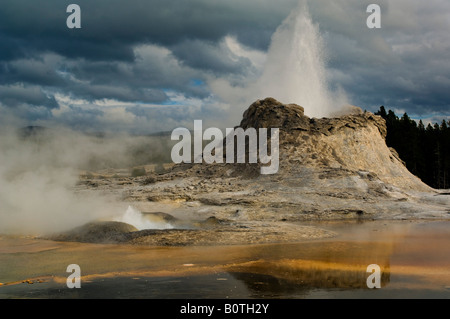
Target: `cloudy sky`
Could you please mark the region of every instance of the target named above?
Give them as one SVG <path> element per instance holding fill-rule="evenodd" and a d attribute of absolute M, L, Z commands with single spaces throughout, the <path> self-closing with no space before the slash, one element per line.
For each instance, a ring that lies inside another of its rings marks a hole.
<path fill-rule="evenodd" d="M 192 125 L 194 119 L 202 119 L 216 125 L 236 125 L 249 102 L 266 97 L 247 94 L 244 99 L 237 98 L 246 87 L 257 80 L 264 70 L 273 34 L 298 4 L 298 0 L 94 0 L 0 0 L 0 125 L 25 125 L 66 126 L 79 130 L 95 131 L 108 130 L 146 133 Z M 330 88 L 342 90 L 350 103 L 374 112 L 382 105 L 417 118 L 450 118 L 450 0 L 377 0 L 381 8 L 382 29 L 368 29 L 366 8 L 373 0 L 308 1 L 310 14 L 320 33 L 326 53 L 326 74 Z M 66 7 L 74 2 L 81 7 L 81 29 L 68 29 Z"/>

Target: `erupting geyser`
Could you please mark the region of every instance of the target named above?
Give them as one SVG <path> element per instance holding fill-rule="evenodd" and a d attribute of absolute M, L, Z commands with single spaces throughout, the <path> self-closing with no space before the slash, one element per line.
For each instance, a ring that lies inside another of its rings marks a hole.
<path fill-rule="evenodd" d="M 273 35 L 263 73 L 255 85 L 254 93 L 259 97 L 271 96 L 279 100 L 300 105 L 305 108 L 305 114 L 311 117 L 321 117 L 328 116 L 342 106 L 347 104 L 345 94 L 330 91 L 328 85 L 325 64 L 326 57 L 325 48 L 318 26 L 312 21 L 306 1 L 300 1 L 296 9 L 286 18 Z"/>

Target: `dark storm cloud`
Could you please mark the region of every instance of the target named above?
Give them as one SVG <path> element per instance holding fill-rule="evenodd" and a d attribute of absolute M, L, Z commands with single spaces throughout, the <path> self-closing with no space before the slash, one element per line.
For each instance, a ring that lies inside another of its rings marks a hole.
<path fill-rule="evenodd" d="M 73 88 L 72 90 L 78 97 L 88 99 L 103 99 L 106 97 L 110 99 L 114 99 L 125 102 L 132 102 L 137 101 L 141 102 L 152 103 L 163 102 L 167 97 L 163 92 L 159 90 L 149 89 L 134 89 L 127 87 L 123 86 L 119 86 L 115 87 L 110 85 L 92 85 L 88 86 L 82 86 Z"/>
<path fill-rule="evenodd" d="M 135 59 L 132 63 L 121 61 L 101 61 L 75 60 L 67 61 L 64 65 L 64 70 L 80 81 L 86 81 L 93 85 L 127 86 L 140 88 L 151 87 L 167 88 L 169 87 L 180 88 L 187 83 L 194 77 L 202 77 L 201 73 L 193 69 L 187 67 L 179 63 L 168 50 L 160 47 L 152 46 L 142 46 L 135 49 Z"/>
<path fill-rule="evenodd" d="M 368 29 L 365 24 L 368 16 L 365 10 L 372 1 L 366 0 L 337 0 L 332 2 L 318 1 L 310 2 L 313 18 L 319 22 L 321 30 L 324 34 L 329 53 L 329 64 L 331 78 L 350 94 L 354 104 L 373 111 L 383 104 L 391 108 L 401 109 L 418 116 L 425 115 L 435 112 L 450 113 L 450 36 L 450 2 L 444 0 L 420 1 L 416 0 L 402 1 L 393 1 L 383 0 L 377 1 L 381 8 L 382 25 L 381 29 Z"/>
<path fill-rule="evenodd" d="M 224 42 L 229 36 L 250 50 L 258 50 L 260 55 L 267 51 L 273 33 L 296 5 L 299 0 L 224 0 L 220 1 L 202 0 L 76 0 L 50 0 L 40 1 L 18 0 L 2 0 L 0 10 L 0 111 L 3 119 L 7 118 L 3 112 L 10 111 L 24 119 L 37 120 L 48 120 L 55 116 L 55 120 L 70 126 L 86 127 L 103 124 L 110 120 L 116 126 L 121 115 L 129 125 L 146 125 L 151 120 L 162 127 L 164 122 L 173 124 L 179 120 L 208 113 L 207 106 L 199 107 L 194 111 L 169 108 L 160 111 L 146 108 L 142 103 L 167 105 L 179 103 L 208 104 L 212 113 L 223 115 L 223 110 L 210 98 L 215 92 L 212 83 L 217 87 L 221 85 L 225 96 L 233 93 L 227 89 L 251 82 L 262 66 L 247 55 L 239 55 Z M 327 66 L 331 87 L 342 87 L 351 98 L 352 103 L 374 112 L 382 104 L 388 107 L 406 110 L 417 115 L 433 113 L 448 114 L 450 97 L 450 2 L 446 0 L 377 0 L 382 9 L 382 29 L 370 30 L 366 25 L 368 0 L 309 0 L 310 11 L 323 36 L 328 55 Z M 66 24 L 66 7 L 76 2 L 82 9 L 81 29 L 67 29 Z M 96 110 L 96 101 L 114 100 L 114 107 Z M 70 97 L 69 102 L 60 96 Z"/>
<path fill-rule="evenodd" d="M 45 94 L 39 86 L 10 85 L 0 86 L 0 96 L 3 104 L 7 106 L 14 107 L 19 105 L 26 104 L 34 106 L 44 106 L 48 108 L 54 108 L 58 107 L 58 104 L 53 96 L 49 96 L 48 94 Z"/>
<path fill-rule="evenodd" d="M 252 67 L 251 61 L 247 58 L 235 56 L 225 45 L 218 45 L 215 43 L 210 43 L 198 40 L 192 40 L 188 41 L 184 41 L 171 47 L 172 53 L 191 67 L 202 70 L 215 72 L 216 74 L 237 73 L 241 72 L 245 69 L 248 69 Z"/>
<path fill-rule="evenodd" d="M 10 83 L 25 82 L 30 84 L 48 86 L 58 86 L 62 84 L 61 78 L 57 73 L 52 62 L 41 59 L 27 59 L 22 58 L 7 62 L 0 62 L 0 73 L 2 76 L 0 79 L 0 84 L 5 83 Z"/>
<path fill-rule="evenodd" d="M 285 5 L 280 6 L 269 1 L 260 1 L 252 0 L 243 2 L 239 1 L 173 0 L 135 0 L 123 1 L 115 0 L 77 1 L 82 11 L 82 28 L 78 30 L 69 30 L 66 26 L 66 7 L 73 1 L 50 0 L 44 1 L 8 0 L 2 2 L 2 10 L 0 10 L 0 35 L 12 44 L 3 56 L 4 59 L 22 56 L 49 50 L 68 57 L 80 57 L 104 60 L 110 59 L 132 61 L 133 57 L 132 45 L 149 42 L 166 46 L 174 45 L 185 39 L 198 39 L 214 42 L 228 34 L 234 34 L 245 39 L 253 39 L 247 44 L 267 48 L 272 32 L 295 4 L 295 1 L 284 1 Z"/>
<path fill-rule="evenodd" d="M 167 91 L 181 92 L 186 97 L 205 98 L 211 94 L 205 85 L 208 73 L 216 75 L 238 73 L 250 67 L 251 62 L 242 57 L 233 56 L 221 46 L 224 37 L 230 34 L 254 47 L 266 49 L 270 42 L 270 35 L 295 4 L 295 0 L 285 0 L 283 7 L 268 1 L 249 0 L 244 3 L 239 1 L 173 0 L 140 0 L 120 1 L 116 0 L 76 1 L 81 8 L 81 29 L 67 29 L 66 24 L 66 7 L 74 1 L 49 0 L 45 1 L 7 0 L 1 2 L 0 19 L 0 39 L 2 46 L 0 53 L 0 84 L 6 88 L 20 85 L 41 87 L 48 94 L 32 100 L 25 94 L 21 103 L 21 97 L 10 92 L 0 97 L 0 103 L 7 107 L 34 105 L 51 108 L 59 107 L 52 94 L 61 93 L 75 99 L 90 101 L 109 99 L 125 102 L 150 103 L 164 103 L 167 99 Z M 30 119 L 35 120 L 38 113 L 34 112 Z"/>

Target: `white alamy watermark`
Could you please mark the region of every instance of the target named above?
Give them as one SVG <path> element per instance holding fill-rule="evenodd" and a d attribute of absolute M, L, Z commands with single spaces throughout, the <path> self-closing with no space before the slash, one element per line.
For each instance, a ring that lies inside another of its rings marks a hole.
<path fill-rule="evenodd" d="M 366 22 L 368 28 L 371 29 L 380 29 L 381 27 L 381 9 L 379 5 L 377 4 L 370 4 L 367 8 L 366 13 L 371 13 L 367 19 Z"/>
<path fill-rule="evenodd" d="M 368 277 L 366 281 L 367 287 L 371 289 L 376 288 L 378 289 L 381 288 L 381 269 L 379 265 L 375 264 L 372 264 L 367 267 L 366 272 L 371 273 Z"/>
<path fill-rule="evenodd" d="M 69 29 L 74 29 L 74 28 L 78 29 L 81 28 L 81 9 L 79 5 L 75 4 L 69 4 L 66 10 L 67 13 L 72 13 L 67 17 L 66 22 L 66 24 Z"/>
<path fill-rule="evenodd" d="M 246 163 L 248 153 L 248 163 L 254 163 L 269 164 L 265 166 L 261 166 L 260 172 L 264 175 L 277 173 L 279 166 L 279 128 L 271 128 L 270 137 L 270 156 L 268 153 L 268 128 L 259 128 L 258 132 L 255 128 L 239 128 L 227 128 L 225 142 L 225 159 L 226 163 Z M 192 141 L 191 132 L 186 128 L 176 128 L 172 133 L 171 140 L 181 140 L 173 146 L 171 153 L 171 158 L 174 163 L 204 163 L 208 164 L 219 163 L 224 163 L 224 153 L 223 132 L 218 128 L 208 128 L 203 133 L 203 127 L 202 120 L 194 120 L 194 136 Z M 207 144 L 203 147 L 203 141 L 212 141 Z"/>
<path fill-rule="evenodd" d="M 71 289 L 76 288 L 81 288 L 81 269 L 79 265 L 77 264 L 71 264 L 67 266 L 66 272 L 71 273 L 68 277 L 66 281 L 67 287 Z"/>

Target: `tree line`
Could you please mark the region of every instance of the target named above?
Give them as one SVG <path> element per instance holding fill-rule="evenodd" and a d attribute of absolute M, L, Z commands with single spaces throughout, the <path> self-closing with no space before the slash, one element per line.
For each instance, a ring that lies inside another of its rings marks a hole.
<path fill-rule="evenodd" d="M 405 163 L 409 171 L 417 176 L 425 183 L 434 188 L 443 189 L 450 188 L 450 121 L 443 120 L 440 124 L 436 123 L 425 126 L 421 119 L 418 123 L 410 118 L 405 112 L 400 119 L 392 110 L 386 111 L 385 106 L 381 106 L 379 111 L 375 113 L 386 119 L 387 130 L 386 143 L 389 147 L 393 147 L 398 153 L 400 157 Z"/>

